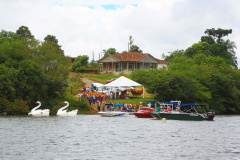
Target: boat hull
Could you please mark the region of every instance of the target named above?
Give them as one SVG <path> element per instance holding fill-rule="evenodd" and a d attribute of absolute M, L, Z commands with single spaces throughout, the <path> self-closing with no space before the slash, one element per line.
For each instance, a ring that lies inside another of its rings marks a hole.
<path fill-rule="evenodd" d="M 134 115 L 138 118 L 155 118 L 151 115 L 149 114 L 151 113 L 141 113 L 135 112 Z"/>
<path fill-rule="evenodd" d="M 204 120 L 213 120 L 211 119 L 210 119 L 199 114 L 185 113 L 168 113 L 154 112 L 149 113 L 156 118 L 158 119 L 167 118 L 165 119 L 180 120 L 201 120 L 199 121 Z"/>
<path fill-rule="evenodd" d="M 127 112 L 115 111 L 102 111 L 97 113 L 103 117 L 117 117 L 126 116 L 129 114 Z"/>
<path fill-rule="evenodd" d="M 134 115 L 139 118 L 154 118 L 151 114 L 150 116 L 150 112 L 155 112 L 155 110 L 151 108 L 146 107 L 144 108 L 143 108 L 137 112 L 134 112 Z"/>

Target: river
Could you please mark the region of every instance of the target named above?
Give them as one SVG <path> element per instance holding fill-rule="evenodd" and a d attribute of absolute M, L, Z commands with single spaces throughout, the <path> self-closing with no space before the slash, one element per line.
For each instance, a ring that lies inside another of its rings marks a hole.
<path fill-rule="evenodd" d="M 0 134 L 1 138 L 0 145 L 0 159 L 3 160 L 92 160 L 106 160 L 110 159 L 117 160 L 151 160 L 168 159 L 172 160 L 179 159 L 187 160 L 200 159 L 218 160 L 235 159 L 240 159 L 240 116 L 216 116 L 214 121 L 189 121 L 167 120 L 165 124 L 160 120 L 135 118 L 135 116 L 131 115 L 127 117 L 102 117 L 98 115 L 78 115 L 71 117 L 60 117 L 56 116 L 42 117 L 20 116 L 0 116 Z"/>

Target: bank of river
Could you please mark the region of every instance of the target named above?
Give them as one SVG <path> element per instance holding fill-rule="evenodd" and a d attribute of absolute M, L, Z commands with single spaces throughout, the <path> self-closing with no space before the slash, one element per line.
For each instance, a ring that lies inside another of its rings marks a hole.
<path fill-rule="evenodd" d="M 233 159 L 240 159 L 240 127 L 239 129 L 240 116 L 216 116 L 214 121 L 183 121 L 169 120 L 165 123 L 159 120 L 147 119 L 140 119 L 133 116 L 125 117 L 107 117 L 103 118 L 98 115 L 78 115 L 73 117 L 60 117 L 56 116 L 42 117 L 16 116 L 5 116 L 0 117 L 0 131 L 1 139 L 0 160 L 16 159 L 20 160 L 31 159 L 45 159 L 55 160 L 80 159 L 129 159 L 133 160 L 146 159 L 156 160 L 163 159 L 214 159 L 218 160 Z"/>

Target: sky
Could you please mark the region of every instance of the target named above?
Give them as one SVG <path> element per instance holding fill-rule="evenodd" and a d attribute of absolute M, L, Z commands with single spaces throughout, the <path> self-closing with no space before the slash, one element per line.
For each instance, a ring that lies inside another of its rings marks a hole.
<path fill-rule="evenodd" d="M 168 55 L 172 52 L 176 50 L 186 49 L 194 44 L 199 42 L 206 29 L 216 28 L 232 29 L 232 33 L 224 38 L 235 42 L 237 47 L 236 54 L 240 67 L 240 19 L 240 0 L 144 0 L 37 0 L 0 0 L 0 30 L 16 32 L 20 26 L 27 26 L 36 39 L 43 41 L 47 35 L 55 35 L 66 56 L 75 57 L 82 55 L 88 55 L 91 61 L 94 54 L 94 60 L 98 60 L 101 55 L 103 49 L 115 48 L 119 52 L 128 51 L 129 36 L 133 36 L 134 42 L 144 53 L 148 53 L 157 58 L 162 59 L 162 54 Z"/>

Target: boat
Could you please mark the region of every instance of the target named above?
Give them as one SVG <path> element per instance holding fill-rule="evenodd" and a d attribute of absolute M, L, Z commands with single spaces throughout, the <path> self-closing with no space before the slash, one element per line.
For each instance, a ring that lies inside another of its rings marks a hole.
<path fill-rule="evenodd" d="M 122 111 L 118 111 L 121 109 L 118 107 L 123 107 L 123 105 L 121 104 L 114 104 L 110 103 L 112 104 L 105 104 L 105 107 L 106 105 L 108 110 L 106 111 L 101 111 L 97 113 L 103 117 L 115 117 L 124 116 L 128 116 L 129 114 L 128 112 Z M 115 110 L 115 105 L 117 108 L 117 110 Z"/>
<path fill-rule="evenodd" d="M 102 111 L 97 113 L 103 117 L 115 117 L 124 116 L 128 116 L 128 113 L 124 111 Z"/>
<path fill-rule="evenodd" d="M 37 101 L 36 104 L 40 104 L 39 105 L 32 109 L 28 114 L 28 115 L 37 116 L 49 116 L 50 110 L 48 109 L 37 109 L 41 107 L 41 102 L 39 101 Z"/>
<path fill-rule="evenodd" d="M 62 103 L 64 103 L 66 104 L 66 105 L 58 110 L 56 115 L 59 116 L 73 116 L 77 115 L 78 109 L 70 111 L 65 110 L 69 105 L 70 104 L 66 101 Z"/>
<path fill-rule="evenodd" d="M 215 111 L 211 109 L 207 113 L 204 108 L 205 105 L 201 104 L 197 104 L 193 103 L 187 104 L 175 105 L 170 103 L 168 104 L 166 109 L 166 105 L 163 104 L 163 108 L 162 106 L 159 112 L 150 112 L 150 116 L 151 115 L 158 119 L 167 118 L 165 119 L 180 120 L 213 120 L 215 116 Z M 200 111 L 205 113 L 199 113 Z"/>
<path fill-rule="evenodd" d="M 137 111 L 138 112 L 134 112 L 134 115 L 139 118 L 154 118 L 151 114 L 150 116 L 150 112 L 155 112 L 155 109 L 148 107 L 142 107 L 142 109 Z"/>

